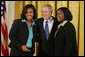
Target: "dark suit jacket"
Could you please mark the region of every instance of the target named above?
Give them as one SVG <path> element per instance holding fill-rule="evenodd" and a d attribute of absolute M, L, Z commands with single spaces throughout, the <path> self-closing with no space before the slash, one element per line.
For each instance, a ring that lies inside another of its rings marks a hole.
<path fill-rule="evenodd" d="M 76 32 L 74 27 L 72 23 L 68 22 L 64 25 L 64 27 L 61 26 L 56 35 L 55 40 L 55 56 L 78 56 L 78 50 L 76 42 Z"/>
<path fill-rule="evenodd" d="M 30 53 L 29 53 L 22 51 L 21 47 L 22 45 L 26 45 L 29 33 L 27 26 L 28 25 L 24 22 L 21 22 L 21 19 L 18 19 L 17 21 L 16 19 L 12 25 L 12 27 L 9 34 L 9 39 L 10 37 L 11 43 L 9 45 L 10 49 L 11 47 L 11 51 L 10 55 L 15 56 L 28 56 L 33 54 L 35 49 L 35 45 L 36 31 L 36 25 L 33 26 L 33 34 L 32 45 L 32 49 Z"/>
<path fill-rule="evenodd" d="M 54 20 L 53 26 L 49 36 L 49 39 L 47 41 L 45 33 L 43 26 L 43 23 L 44 19 L 42 18 L 36 20 L 36 23 L 38 28 L 37 32 L 38 30 L 38 36 L 37 41 L 39 42 L 38 53 L 39 56 L 53 56 L 54 54 L 54 36 L 55 32 L 57 29 L 58 22 L 57 21 L 54 17 L 52 17 Z"/>

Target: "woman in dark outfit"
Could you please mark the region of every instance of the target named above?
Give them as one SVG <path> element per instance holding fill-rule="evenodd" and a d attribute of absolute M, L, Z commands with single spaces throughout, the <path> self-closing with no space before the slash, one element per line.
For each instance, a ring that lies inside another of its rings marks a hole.
<path fill-rule="evenodd" d="M 58 25 L 58 29 L 56 30 L 55 37 L 55 56 L 78 56 L 78 50 L 76 42 L 76 32 L 74 27 L 72 23 L 70 22 L 72 19 L 73 18 L 71 13 L 68 8 L 62 7 L 58 9 L 56 13 L 56 17 L 58 21 L 60 24 Z"/>
<path fill-rule="evenodd" d="M 21 19 L 19 19 L 15 20 L 13 24 L 9 34 L 9 39 L 10 37 L 11 43 L 10 42 L 9 46 L 11 49 L 10 55 L 13 56 L 33 56 L 33 54 L 35 50 L 35 43 L 36 33 L 36 29 L 37 29 L 35 24 L 32 20 L 36 19 L 36 11 L 33 5 L 26 5 L 23 10 L 21 15 Z"/>

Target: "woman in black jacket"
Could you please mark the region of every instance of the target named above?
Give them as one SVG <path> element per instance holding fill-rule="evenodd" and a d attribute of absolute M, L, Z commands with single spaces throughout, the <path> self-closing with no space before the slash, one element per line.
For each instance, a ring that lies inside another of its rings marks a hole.
<path fill-rule="evenodd" d="M 71 13 L 68 8 L 64 7 L 59 8 L 56 12 L 56 16 L 57 20 L 60 24 L 58 25 L 58 29 L 56 30 L 55 37 L 55 56 L 78 56 L 78 50 L 76 42 L 76 31 L 72 23 L 70 22 L 72 19 L 73 18 Z"/>
<path fill-rule="evenodd" d="M 15 20 L 13 24 L 12 23 L 12 27 L 9 34 L 9 37 L 11 41 L 9 45 L 9 46 L 11 49 L 10 55 L 13 56 L 33 56 L 33 54 L 35 50 L 35 43 L 36 33 L 36 29 L 37 29 L 35 24 L 32 20 L 36 19 L 36 11 L 33 5 L 29 4 L 31 5 L 26 5 L 23 10 L 21 15 L 21 19 L 19 19 Z"/>

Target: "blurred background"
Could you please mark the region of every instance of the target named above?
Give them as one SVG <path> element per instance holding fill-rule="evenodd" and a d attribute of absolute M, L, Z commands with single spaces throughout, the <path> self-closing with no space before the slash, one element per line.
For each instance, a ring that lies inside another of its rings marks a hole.
<path fill-rule="evenodd" d="M 56 17 L 55 16 L 55 13 L 57 9 L 61 7 L 65 7 L 69 8 L 73 16 L 73 20 L 71 21 L 74 25 L 76 30 L 76 35 L 77 41 L 76 39 L 77 42 L 79 54 L 79 56 L 84 56 L 84 1 L 6 1 L 6 10 L 7 8 L 6 21 L 5 19 L 8 30 L 8 35 L 10 30 L 10 29 L 12 25 L 14 19 L 19 19 L 20 17 L 20 15 L 24 6 L 28 4 L 33 4 L 35 7 L 37 11 L 37 18 L 43 17 L 42 16 L 42 6 L 45 4 L 49 4 L 53 7 L 53 11 L 52 16 Z M 34 43 L 37 44 L 35 46 L 36 50 L 35 48 L 35 52 L 34 56 L 38 55 L 37 54 L 37 49 L 38 43 Z M 9 37 L 8 39 L 8 45 L 10 42 Z M 10 50 L 12 49 L 8 48 L 10 54 Z M 3 56 L 2 53 L 1 55 Z"/>

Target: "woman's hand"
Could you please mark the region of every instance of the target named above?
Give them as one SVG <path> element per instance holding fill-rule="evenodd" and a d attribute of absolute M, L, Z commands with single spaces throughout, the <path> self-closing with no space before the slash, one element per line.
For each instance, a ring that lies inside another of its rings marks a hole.
<path fill-rule="evenodd" d="M 26 45 L 22 45 L 22 51 L 29 52 L 30 52 L 30 51 Z"/>

